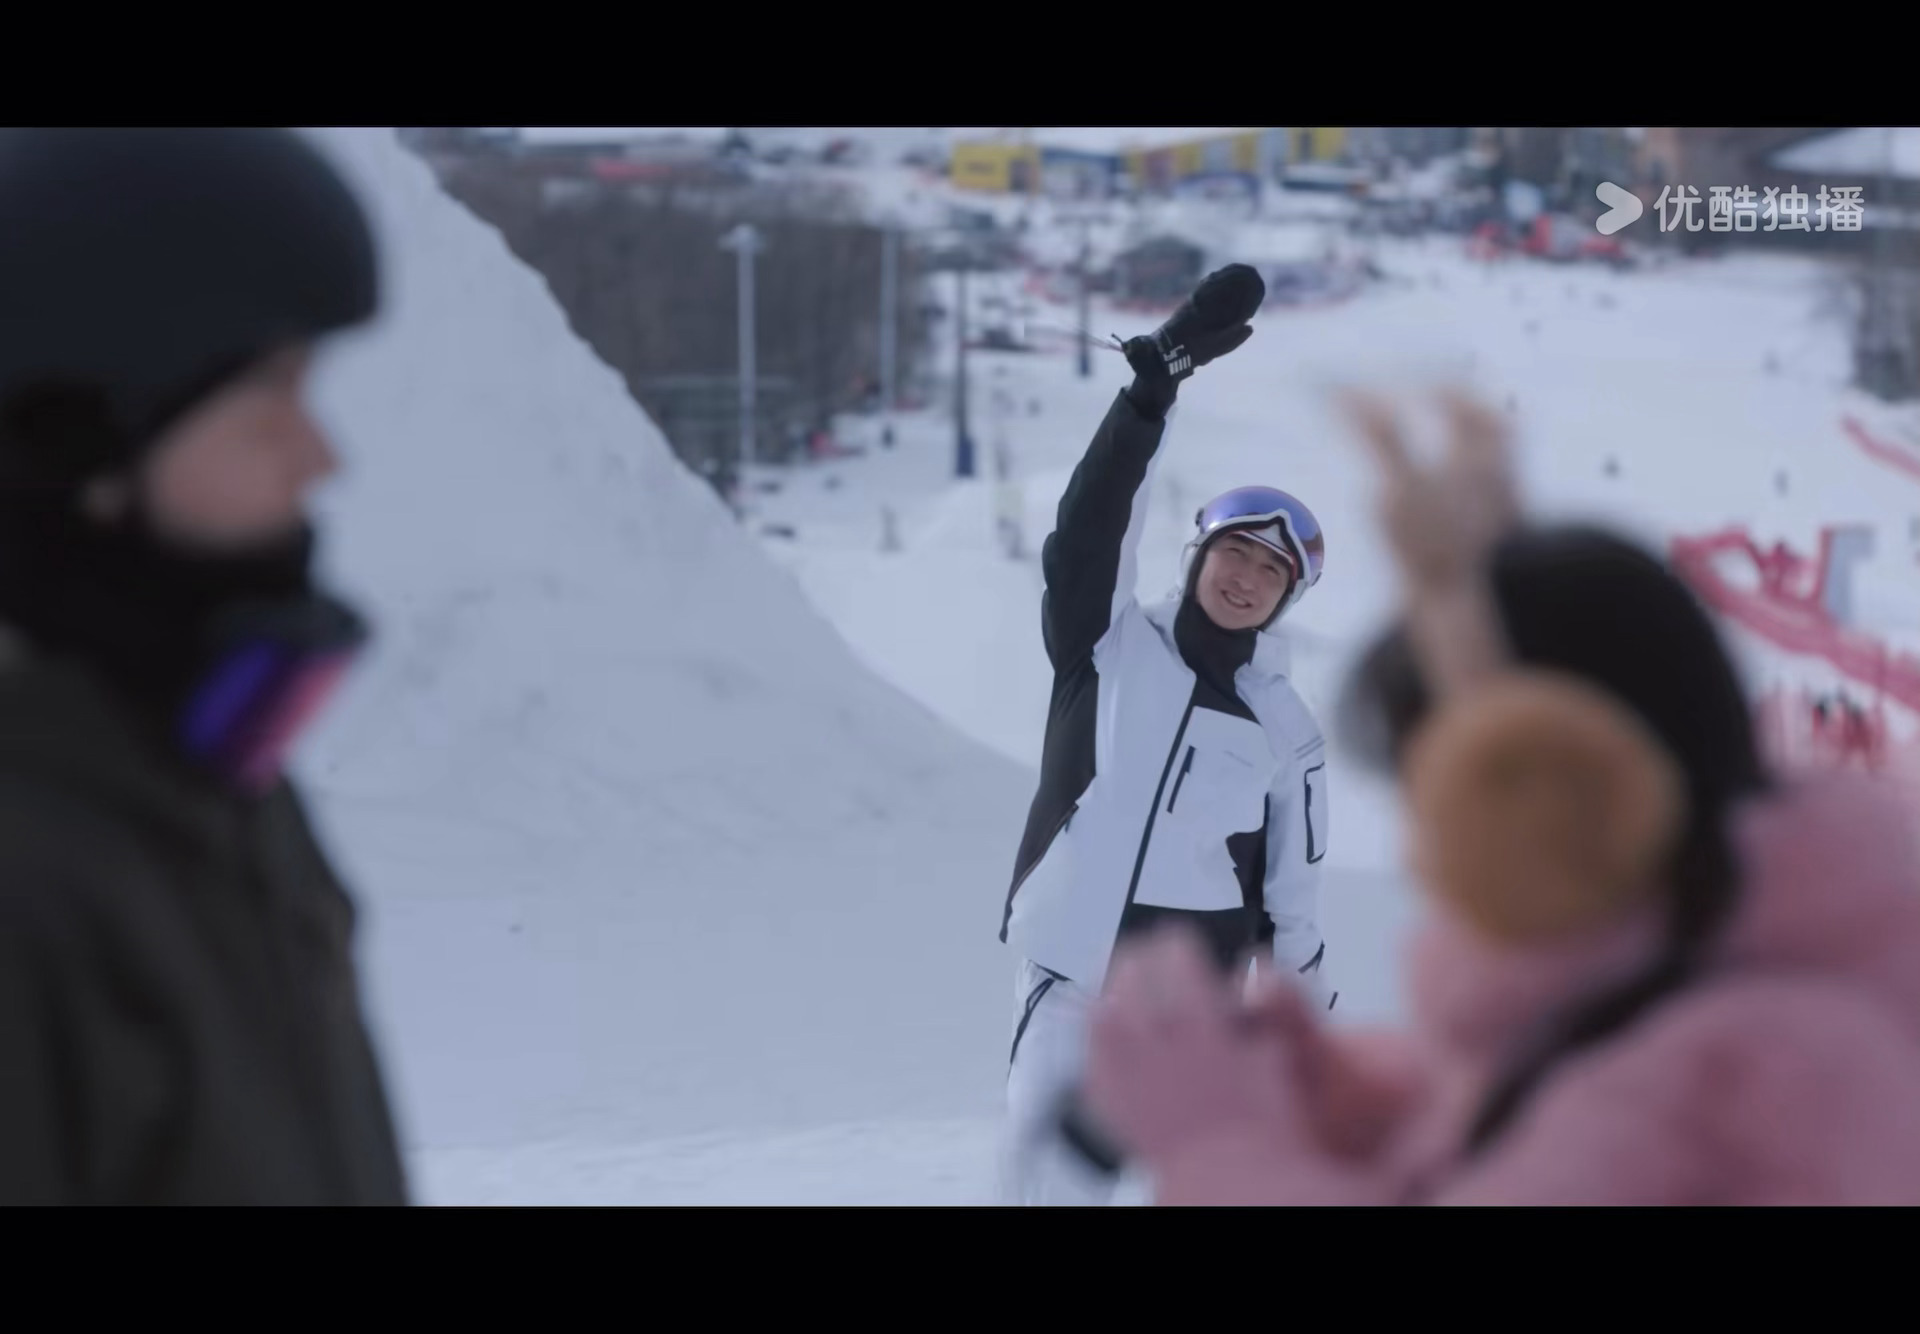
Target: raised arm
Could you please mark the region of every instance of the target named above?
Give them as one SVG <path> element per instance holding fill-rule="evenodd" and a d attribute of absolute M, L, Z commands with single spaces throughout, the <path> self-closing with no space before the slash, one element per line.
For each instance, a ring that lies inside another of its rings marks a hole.
<path fill-rule="evenodd" d="M 1055 670 L 1091 653 L 1131 597 L 1137 574 L 1136 556 L 1153 468 L 1167 425 L 1164 414 L 1171 405 L 1171 389 L 1164 404 L 1155 397 L 1152 384 L 1137 377 L 1134 385 L 1118 394 L 1071 477 L 1057 509 L 1056 526 L 1042 547 L 1042 569 L 1045 582 L 1042 605 L 1043 638 Z"/>
<path fill-rule="evenodd" d="M 1055 671 L 1093 652 L 1131 599 L 1137 575 L 1136 555 L 1153 474 L 1179 384 L 1200 367 L 1240 346 L 1252 333 L 1249 321 L 1264 298 L 1264 285 L 1255 269 L 1232 264 L 1209 275 L 1173 316 L 1151 335 L 1131 339 L 1121 347 L 1135 373 L 1133 382 L 1118 394 L 1068 484 L 1056 513 L 1056 527 L 1043 544 L 1043 638 Z"/>
<path fill-rule="evenodd" d="M 1450 423 L 1448 456 L 1436 466 L 1417 464 L 1391 405 L 1371 393 L 1346 394 L 1347 409 L 1373 454 L 1382 479 L 1380 505 L 1383 532 L 1398 564 L 1408 636 L 1436 698 L 1451 699 L 1473 692 L 1500 675 L 1510 656 L 1485 570 L 1496 542 L 1520 522 L 1517 488 L 1511 471 L 1507 426 L 1498 413 L 1457 391 L 1443 395 L 1441 405 Z"/>

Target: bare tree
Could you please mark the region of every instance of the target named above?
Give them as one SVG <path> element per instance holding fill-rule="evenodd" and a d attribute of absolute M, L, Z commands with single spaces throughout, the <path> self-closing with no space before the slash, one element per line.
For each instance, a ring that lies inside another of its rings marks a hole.
<path fill-rule="evenodd" d="M 510 249 L 544 275 L 577 333 L 622 374 L 635 397 L 660 424 L 683 460 L 720 483 L 728 475 L 737 437 L 729 378 L 737 373 L 736 268 L 718 241 L 737 221 L 752 220 L 768 244 L 755 273 L 758 376 L 767 385 L 756 435 L 763 458 L 774 458 L 787 435 L 826 426 L 833 414 L 860 406 L 877 367 L 883 233 L 853 216 L 830 195 L 675 185 L 606 189 L 555 186 L 493 163 L 445 175 L 448 190 L 501 231 Z M 925 357 L 927 337 L 920 317 L 921 285 L 911 250 L 902 248 L 898 288 L 901 380 L 905 382 Z"/>

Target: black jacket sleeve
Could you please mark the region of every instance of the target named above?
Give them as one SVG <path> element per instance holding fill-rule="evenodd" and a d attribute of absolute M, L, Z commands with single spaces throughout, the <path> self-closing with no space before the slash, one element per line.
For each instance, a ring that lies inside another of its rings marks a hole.
<path fill-rule="evenodd" d="M 1055 672 L 1090 654 L 1110 626 L 1117 607 L 1130 595 L 1135 575 L 1134 555 L 1141 535 L 1134 521 L 1135 503 L 1166 429 L 1165 419 L 1145 415 L 1124 390 L 1116 398 L 1071 477 L 1057 509 L 1056 526 L 1043 545 L 1041 561 L 1045 585 L 1042 602 L 1043 639 Z"/>

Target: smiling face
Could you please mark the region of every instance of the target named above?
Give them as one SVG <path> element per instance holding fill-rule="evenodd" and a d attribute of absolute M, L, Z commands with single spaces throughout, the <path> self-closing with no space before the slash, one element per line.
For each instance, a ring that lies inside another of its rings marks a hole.
<path fill-rule="evenodd" d="M 1196 585 L 1195 596 L 1205 614 L 1217 625 L 1226 630 L 1252 629 L 1267 623 L 1292 583 L 1292 567 L 1277 550 L 1239 533 L 1228 533 L 1209 544 Z"/>

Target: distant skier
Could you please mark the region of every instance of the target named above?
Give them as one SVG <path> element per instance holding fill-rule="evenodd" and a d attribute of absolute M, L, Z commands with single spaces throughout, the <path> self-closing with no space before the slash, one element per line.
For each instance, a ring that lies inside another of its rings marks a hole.
<path fill-rule="evenodd" d="M 1180 588 L 1147 609 L 1135 601 L 1136 555 L 1154 471 L 1180 381 L 1244 343 L 1266 290 L 1254 269 L 1234 264 L 1208 276 L 1159 331 L 1123 345 L 1135 380 L 1119 393 L 1065 490 L 1043 552 L 1042 634 L 1055 676 L 1039 781 L 1017 857 L 1000 935 L 1020 952 L 1008 1089 L 1014 1196 L 1026 1203 L 1103 1203 L 1110 1190 L 1048 1134 L 1082 1066 L 1086 1021 L 1118 938 L 1168 918 L 1187 919 L 1205 934 L 1223 971 L 1268 946 L 1276 966 L 1299 974 L 1325 1010 L 1334 1001 L 1319 972 L 1325 950 L 1317 921 L 1318 864 L 1327 851 L 1327 796 L 1322 730 L 1288 681 L 1284 643 L 1266 631 L 1320 579 L 1323 555 L 1321 528 L 1307 506 L 1283 492 L 1258 486 L 1231 490 L 1202 507 L 1183 557 Z"/>

